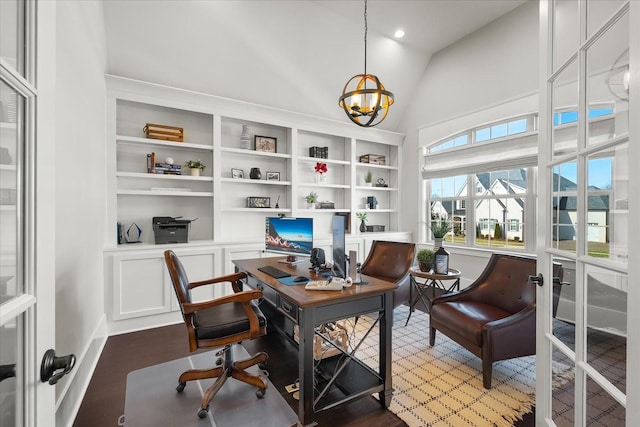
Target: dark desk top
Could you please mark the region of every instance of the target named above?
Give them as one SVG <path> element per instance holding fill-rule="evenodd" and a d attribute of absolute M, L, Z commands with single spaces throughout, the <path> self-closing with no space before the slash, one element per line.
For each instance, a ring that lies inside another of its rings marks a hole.
<path fill-rule="evenodd" d="M 289 273 L 293 276 L 299 275 L 308 277 L 312 280 L 325 280 L 321 275 L 317 275 L 311 270 L 309 261 L 293 265 L 277 262 L 286 257 L 267 257 L 261 258 L 238 260 L 232 261 L 238 269 L 263 282 L 294 303 L 301 307 L 308 307 L 329 304 L 334 304 L 341 301 L 346 301 L 356 298 L 378 295 L 393 291 L 397 288 L 397 284 L 362 275 L 363 281 L 367 283 L 363 285 L 354 284 L 350 287 L 334 291 L 309 291 L 305 289 L 305 283 L 293 285 L 286 285 L 281 283 L 276 279 L 258 270 L 259 267 L 269 265 Z"/>

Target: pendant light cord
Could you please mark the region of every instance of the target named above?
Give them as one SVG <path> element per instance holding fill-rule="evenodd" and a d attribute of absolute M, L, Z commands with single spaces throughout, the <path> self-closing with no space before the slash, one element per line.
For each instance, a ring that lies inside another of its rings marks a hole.
<path fill-rule="evenodd" d="M 364 48 L 365 46 L 364 53 L 364 73 L 366 76 L 367 72 L 367 35 L 368 31 L 367 18 L 367 0 L 365 0 L 364 11 L 364 30 L 365 28 L 364 37 Z"/>

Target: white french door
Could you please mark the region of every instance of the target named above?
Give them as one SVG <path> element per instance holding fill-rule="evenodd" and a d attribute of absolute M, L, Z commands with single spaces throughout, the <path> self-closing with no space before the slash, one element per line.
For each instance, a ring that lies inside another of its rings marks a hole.
<path fill-rule="evenodd" d="M 55 346 L 55 305 L 53 231 L 53 211 L 54 189 L 52 175 L 47 176 L 47 166 L 55 156 L 53 150 L 53 90 L 56 75 L 46 75 L 37 67 L 40 61 L 51 66 L 52 62 L 45 58 L 55 58 L 55 5 L 21 0 L 1 0 L 0 5 L 0 426 L 50 426 L 55 418 L 55 388 L 40 380 L 41 361 L 46 350 Z M 49 94 L 41 102 L 40 82 Z M 40 52 L 35 48 L 45 39 Z"/>
<path fill-rule="evenodd" d="M 631 21 L 639 26 L 637 10 L 634 16 L 629 12 L 640 4 L 621 0 L 552 0 L 540 2 L 541 64 L 539 178 L 538 271 L 543 274 L 545 285 L 538 290 L 538 372 L 536 392 L 536 424 L 566 426 L 611 425 L 630 425 L 634 410 L 628 397 L 638 399 L 631 386 L 635 381 L 631 361 L 638 356 L 638 349 L 628 345 L 635 341 L 630 309 L 639 294 L 633 287 L 639 277 L 630 268 L 630 254 L 637 254 L 637 244 L 634 240 L 633 203 L 637 201 L 638 174 L 631 154 L 638 154 L 638 134 L 630 112 L 634 111 L 637 120 L 638 107 L 630 89 L 639 79 L 631 77 L 635 65 L 630 59 Z M 568 287 L 562 287 L 563 305 L 554 319 L 552 305 L 552 262 L 562 262 Z M 572 380 L 560 387 L 554 386 L 552 368 L 570 367 L 575 374 Z"/>

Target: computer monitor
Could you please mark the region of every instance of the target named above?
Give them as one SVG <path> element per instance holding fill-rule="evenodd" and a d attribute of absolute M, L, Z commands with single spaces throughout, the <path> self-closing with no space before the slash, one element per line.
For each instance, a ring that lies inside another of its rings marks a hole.
<path fill-rule="evenodd" d="M 283 254 L 295 257 L 300 256 L 310 257 L 313 246 L 313 218 L 279 217 L 267 217 L 265 229 L 265 251 Z"/>
<path fill-rule="evenodd" d="M 332 221 L 332 235 L 333 243 L 332 241 L 333 263 L 333 274 L 338 277 L 344 278 L 348 277 L 347 270 L 346 243 L 345 241 L 346 217 L 347 216 L 335 215 Z"/>

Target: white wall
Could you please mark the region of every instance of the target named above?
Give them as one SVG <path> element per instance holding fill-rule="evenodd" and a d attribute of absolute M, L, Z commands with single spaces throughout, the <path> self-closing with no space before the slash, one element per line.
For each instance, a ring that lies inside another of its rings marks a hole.
<path fill-rule="evenodd" d="M 467 37 L 433 55 L 412 101 L 397 131 L 407 135 L 404 144 L 402 206 L 411 206 L 402 213 L 401 228 L 418 236 L 418 210 L 419 172 L 423 162 L 418 154 L 418 129 L 479 110 L 538 90 L 538 1 L 530 1 Z"/>
<path fill-rule="evenodd" d="M 73 353 L 79 358 L 74 372 L 60 381 L 56 387 L 57 402 L 67 399 L 69 405 L 79 405 L 76 389 L 84 387 L 88 377 L 84 378 L 87 363 L 91 365 L 98 352 L 93 348 L 99 326 L 104 320 L 103 262 L 105 199 L 105 92 L 104 73 L 106 66 L 106 45 L 101 2 L 91 1 L 57 2 L 57 51 L 55 168 L 56 228 L 55 277 L 56 297 L 56 351 L 59 355 Z M 63 405 L 57 412 L 74 411 Z"/>

